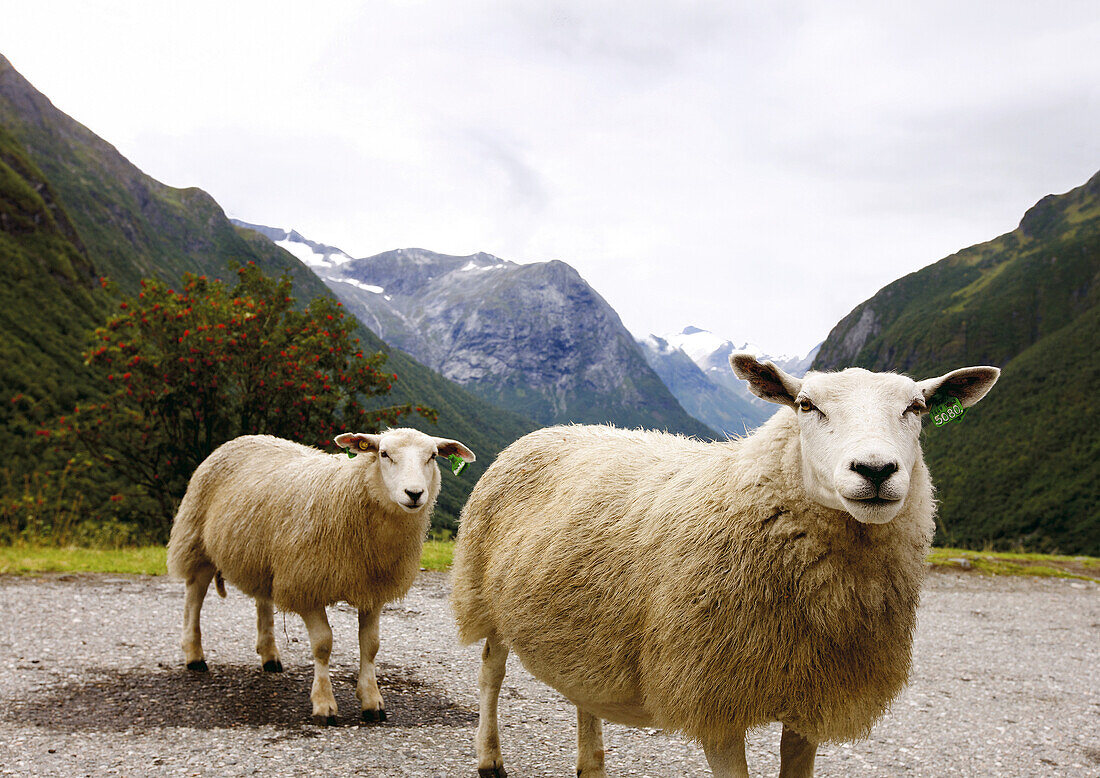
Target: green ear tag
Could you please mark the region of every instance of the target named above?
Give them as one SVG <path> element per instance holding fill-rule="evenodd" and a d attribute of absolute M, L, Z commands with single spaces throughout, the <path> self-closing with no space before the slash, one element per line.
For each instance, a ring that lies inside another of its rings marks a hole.
<path fill-rule="evenodd" d="M 951 402 L 947 402 L 943 404 L 932 407 L 930 413 L 935 426 L 939 427 L 951 422 L 961 420 L 965 412 L 958 398 L 951 398 Z"/>
<path fill-rule="evenodd" d="M 467 462 L 465 461 L 459 456 L 455 454 L 447 455 L 451 463 L 452 472 L 455 476 L 459 476 L 467 466 Z"/>
<path fill-rule="evenodd" d="M 346 452 L 349 459 L 356 458 L 357 454 L 349 449 Z"/>

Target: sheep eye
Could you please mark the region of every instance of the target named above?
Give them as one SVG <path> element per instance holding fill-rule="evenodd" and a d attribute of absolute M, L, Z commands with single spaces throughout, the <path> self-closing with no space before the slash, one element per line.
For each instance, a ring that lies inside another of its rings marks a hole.
<path fill-rule="evenodd" d="M 799 401 L 798 407 L 801 411 L 807 412 L 815 410 L 819 410 L 816 407 L 809 399 L 804 398 Z"/>
<path fill-rule="evenodd" d="M 384 451 L 380 451 L 380 457 L 385 458 L 389 458 L 388 452 Z"/>
<path fill-rule="evenodd" d="M 923 404 L 919 402 L 915 401 L 906 409 L 905 413 L 911 413 L 916 415 L 920 415 L 922 413 L 926 410 Z"/>

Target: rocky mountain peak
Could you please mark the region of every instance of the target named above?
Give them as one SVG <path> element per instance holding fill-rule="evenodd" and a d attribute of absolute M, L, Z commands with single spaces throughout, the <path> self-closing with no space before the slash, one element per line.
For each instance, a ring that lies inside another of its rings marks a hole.
<path fill-rule="evenodd" d="M 645 426 L 708 436 L 713 432 L 686 413 L 650 367 L 611 306 L 570 265 L 559 260 L 519 264 L 482 252 L 462 256 L 442 254 L 421 248 L 399 248 L 368 257 L 334 261 L 334 254 L 306 260 L 359 319 L 386 341 L 487 400 L 545 424 L 565 422 L 609 422 L 624 426 Z M 293 237 L 277 242 L 295 252 L 295 246 L 321 246 L 310 241 L 296 242 Z"/>
<path fill-rule="evenodd" d="M 777 407 L 751 394 L 744 383 L 735 377 L 728 361 L 730 354 L 737 352 L 751 352 L 761 358 L 770 360 L 792 375 L 803 376 L 817 353 L 816 347 L 806 357 L 770 356 L 748 341 L 740 345 L 699 327 L 690 325 L 677 332 L 662 336 L 651 334 L 637 340 L 647 360 L 684 407 L 693 415 L 721 432 L 738 435 L 760 424 L 774 413 Z"/>

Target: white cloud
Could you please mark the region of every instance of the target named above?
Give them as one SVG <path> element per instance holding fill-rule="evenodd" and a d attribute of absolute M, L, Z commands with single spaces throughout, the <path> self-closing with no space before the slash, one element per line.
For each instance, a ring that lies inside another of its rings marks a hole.
<path fill-rule="evenodd" d="M 517 262 L 560 258 L 576 266 L 635 331 L 673 332 L 688 323 L 777 352 L 805 352 L 847 311 L 889 281 L 963 247 L 1012 229 L 1026 208 L 1044 194 L 1079 185 L 1100 167 L 1100 63 L 1093 50 L 1100 28 L 1092 3 L 787 3 L 440 2 L 381 3 L 191 3 L 184 6 L 98 2 L 26 4 L 5 11 L 0 52 L 63 109 L 107 139 L 147 172 L 173 185 L 199 185 L 242 219 L 287 226 L 358 256 L 409 245 L 465 255 L 482 250 Z"/>

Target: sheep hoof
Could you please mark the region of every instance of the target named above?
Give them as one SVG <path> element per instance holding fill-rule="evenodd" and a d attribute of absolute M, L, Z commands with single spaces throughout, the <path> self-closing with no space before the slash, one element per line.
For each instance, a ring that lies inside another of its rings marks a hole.
<path fill-rule="evenodd" d="M 378 709 L 365 709 L 361 711 L 362 720 L 368 722 L 384 722 L 387 718 L 386 710 L 383 707 Z"/>
<path fill-rule="evenodd" d="M 323 726 L 335 725 L 337 722 L 337 717 L 334 715 L 316 715 L 312 717 L 314 725 Z"/>
<path fill-rule="evenodd" d="M 507 778 L 507 774 L 502 765 L 499 767 L 495 767 L 479 768 L 478 771 L 479 778 Z"/>
<path fill-rule="evenodd" d="M 280 660 L 276 659 L 274 660 L 269 660 L 263 663 L 263 671 L 271 673 L 279 673 L 283 672 L 283 667 Z"/>
<path fill-rule="evenodd" d="M 208 672 L 208 664 L 202 659 L 190 661 L 186 664 L 186 668 L 191 671 L 200 672 Z"/>

